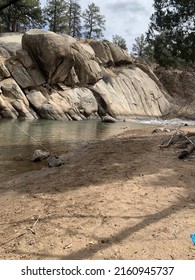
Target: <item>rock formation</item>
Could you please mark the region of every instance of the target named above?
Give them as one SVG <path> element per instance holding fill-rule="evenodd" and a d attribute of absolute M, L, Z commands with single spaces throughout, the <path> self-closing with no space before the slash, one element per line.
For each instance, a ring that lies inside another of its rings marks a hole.
<path fill-rule="evenodd" d="M 163 85 L 155 74 L 147 65 L 139 64 L 125 51 L 112 43 L 107 41 L 83 40 L 77 41 L 73 38 L 67 35 L 59 35 L 52 32 L 35 29 L 27 32 L 22 36 L 21 48 L 16 48 L 14 56 L 13 53 L 5 58 L 4 54 L 0 49 L 0 116 L 4 118 L 36 119 L 40 118 L 59 120 L 79 120 L 109 116 L 113 118 L 150 117 L 162 117 L 174 112 L 181 107 L 175 102 L 173 102 L 174 98 Z M 2 37 L 0 41 L 0 45 L 1 49 L 5 49 L 3 44 Z"/>

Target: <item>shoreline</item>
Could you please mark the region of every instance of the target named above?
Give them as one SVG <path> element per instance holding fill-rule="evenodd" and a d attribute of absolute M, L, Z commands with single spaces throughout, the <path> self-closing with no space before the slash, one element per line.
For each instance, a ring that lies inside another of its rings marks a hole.
<path fill-rule="evenodd" d="M 188 159 L 180 161 L 177 157 L 177 150 L 173 148 L 160 150 L 158 146 L 163 137 L 168 137 L 168 133 L 152 134 L 152 128 L 126 131 L 111 138 L 93 142 L 66 159 L 65 164 L 58 168 L 29 172 L 15 177 L 11 180 L 1 183 L 0 212 L 2 219 L 0 242 L 0 259 L 7 259 L 142 259 L 195 259 L 194 247 L 188 235 L 195 230 L 195 193 L 193 180 L 195 159 L 193 155 Z M 34 234 L 28 229 L 37 221 L 36 226 L 33 227 Z M 191 127 L 183 127 L 184 131 L 195 130 Z"/>

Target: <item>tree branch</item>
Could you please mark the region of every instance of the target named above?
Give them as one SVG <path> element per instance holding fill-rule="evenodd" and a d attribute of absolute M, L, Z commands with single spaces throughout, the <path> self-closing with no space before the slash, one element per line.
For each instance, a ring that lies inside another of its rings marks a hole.
<path fill-rule="evenodd" d="M 4 9 L 13 4 L 17 3 L 17 2 L 21 0 L 11 0 L 6 3 L 0 5 L 0 11 Z"/>

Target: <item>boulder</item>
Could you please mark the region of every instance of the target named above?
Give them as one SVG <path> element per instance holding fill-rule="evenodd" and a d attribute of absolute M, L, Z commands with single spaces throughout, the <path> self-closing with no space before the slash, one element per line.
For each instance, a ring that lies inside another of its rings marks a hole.
<path fill-rule="evenodd" d="M 89 44 L 92 48 L 94 51 L 96 56 L 99 60 L 103 66 L 113 66 L 114 64 L 113 58 L 111 53 L 110 50 L 109 46 L 105 43 L 100 41 L 94 40 L 89 40 Z"/>
<path fill-rule="evenodd" d="M 47 160 L 48 165 L 50 168 L 55 167 L 61 166 L 63 163 L 63 161 L 57 156 L 50 156 Z"/>
<path fill-rule="evenodd" d="M 1 61 L 0 66 L 0 80 L 3 80 L 4 78 L 8 78 L 12 75 L 10 73 L 6 67 L 3 61 L 2 63 Z"/>
<path fill-rule="evenodd" d="M 46 83 L 46 80 L 44 76 L 41 72 L 38 66 L 31 58 L 28 52 L 24 50 L 19 50 L 21 51 L 17 51 L 17 58 L 20 62 L 26 69 L 29 75 L 30 75 L 36 86 L 39 86 Z"/>
<path fill-rule="evenodd" d="M 14 57 L 15 58 L 11 58 L 7 60 L 6 60 L 5 64 L 8 69 L 10 72 L 13 78 L 14 78 L 18 85 L 22 87 L 23 89 L 35 86 L 35 84 L 32 78 L 29 74 L 24 66 Z"/>
<path fill-rule="evenodd" d="M 121 48 L 117 45 L 111 42 L 107 41 L 105 41 L 104 44 L 108 46 L 110 50 L 114 63 L 115 66 L 126 65 L 132 64 L 133 60 L 130 54 L 126 51 Z"/>
<path fill-rule="evenodd" d="M 14 119 L 18 118 L 19 114 L 18 113 L 10 103 L 1 93 L 1 90 L 0 92 L 0 115 L 4 118 Z"/>
<path fill-rule="evenodd" d="M 75 120 L 79 117 L 81 119 L 89 118 L 94 117 L 97 115 L 98 106 L 97 101 L 92 92 L 92 91 L 86 88 L 75 88 L 73 89 L 68 89 L 64 91 L 58 91 L 58 92 L 62 98 L 63 97 L 69 103 L 70 109 L 68 112 L 71 116 L 73 120 Z"/>
<path fill-rule="evenodd" d="M 115 123 L 118 121 L 116 119 L 112 117 L 107 115 L 108 116 L 103 116 L 102 118 L 102 122 L 109 123 Z"/>
<path fill-rule="evenodd" d="M 1 97 L 0 105 L 1 111 L 2 109 L 1 114 L 3 117 L 16 118 L 34 119 L 36 114 L 32 114 L 32 110 L 33 109 L 29 108 L 29 103 L 25 95 L 17 84 L 14 79 L 10 78 L 0 81 Z"/>
<path fill-rule="evenodd" d="M 18 50 L 16 53 L 17 58 L 22 64 L 25 68 L 31 67 L 33 65 L 33 61 L 30 56 L 28 52 L 25 50 Z"/>
<path fill-rule="evenodd" d="M 47 102 L 47 98 L 40 92 L 42 91 L 36 90 L 29 90 L 31 91 L 26 91 L 26 96 L 31 106 L 39 113 L 39 111 L 41 108 L 43 104 Z"/>
<path fill-rule="evenodd" d="M 67 116 L 66 115 L 61 108 L 61 107 L 56 104 L 51 100 L 47 101 L 49 102 L 43 104 L 39 112 L 39 114 L 43 119 L 58 120 L 68 120 Z"/>
<path fill-rule="evenodd" d="M 91 84 L 95 84 L 103 76 L 102 71 L 98 63 L 95 58 L 95 54 L 91 47 L 89 46 L 85 46 L 84 48 L 83 44 L 77 44 L 79 43 L 72 45 L 72 51 L 74 55 L 75 62 L 74 67 L 75 72 L 81 85 Z"/>
<path fill-rule="evenodd" d="M 62 107 L 55 103 L 52 99 L 49 94 L 44 93 L 44 95 L 41 91 L 37 90 L 32 90 L 28 92 L 27 91 L 26 95 L 29 102 L 36 111 L 39 116 L 44 119 L 57 120 L 68 120 L 68 119 L 65 112 L 63 111 Z"/>
<path fill-rule="evenodd" d="M 49 157 L 50 155 L 50 153 L 46 151 L 44 151 L 40 149 L 37 150 L 36 149 L 32 156 L 32 162 L 35 162 L 40 161 Z"/>
<path fill-rule="evenodd" d="M 68 112 L 72 107 L 69 102 L 68 99 L 69 98 L 64 98 L 61 91 L 53 90 L 52 91 L 50 95 L 51 100 L 58 106 L 62 109 L 64 113 L 68 113 Z"/>
<path fill-rule="evenodd" d="M 64 82 L 68 76 L 74 64 L 74 58 L 72 52 L 71 54 L 71 49 L 70 45 L 66 39 L 66 37 L 61 36 L 55 33 L 43 30 L 34 29 L 25 33 L 22 38 L 22 45 L 23 49 L 27 51 L 30 55 L 33 61 L 35 61 L 46 79 L 47 84 L 55 84 L 59 82 Z"/>
<path fill-rule="evenodd" d="M 132 64 L 133 60 L 133 59 L 129 53 L 128 55 L 128 52 L 122 49 L 117 45 L 106 40 L 102 42 L 93 40 L 89 40 L 89 44 L 93 49 L 95 53 L 96 57 L 97 56 L 104 66 L 116 66 Z"/>

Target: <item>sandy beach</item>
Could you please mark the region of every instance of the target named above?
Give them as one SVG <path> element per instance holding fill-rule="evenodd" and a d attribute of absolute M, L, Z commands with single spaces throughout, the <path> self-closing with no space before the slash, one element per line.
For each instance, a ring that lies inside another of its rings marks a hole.
<path fill-rule="evenodd" d="M 184 160 L 178 160 L 178 149 L 171 147 L 162 150 L 158 146 L 170 133 L 152 133 L 152 128 L 131 131 L 127 131 L 111 138 L 100 141 L 96 141 L 84 147 L 75 153 L 64 157 L 65 164 L 57 168 L 48 168 L 19 175 L 8 181 L 1 183 L 0 210 L 1 219 L 0 236 L 0 259 L 56 259 L 60 260 L 75 259 L 82 259 L 123 260 L 129 259 L 152 260 L 169 260 L 174 259 L 195 260 L 195 247 L 192 242 L 189 235 L 195 231 L 195 195 L 194 172 L 195 154 Z M 182 131 L 195 131 L 192 127 L 184 127 Z"/>

